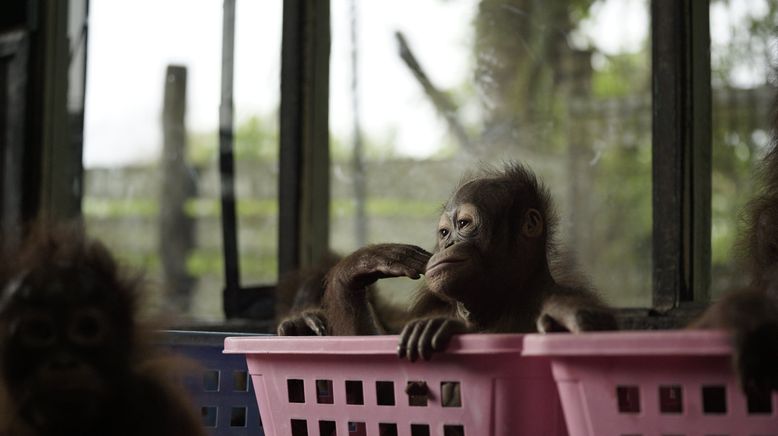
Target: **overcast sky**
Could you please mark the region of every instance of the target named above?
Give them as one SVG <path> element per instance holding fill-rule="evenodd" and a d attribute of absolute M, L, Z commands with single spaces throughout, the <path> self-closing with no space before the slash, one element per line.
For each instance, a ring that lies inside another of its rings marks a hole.
<path fill-rule="evenodd" d="M 187 125 L 190 131 L 215 131 L 218 121 L 222 12 L 222 0 L 92 0 L 90 4 L 90 26 L 88 54 L 84 161 L 86 166 L 105 166 L 157 160 L 161 139 L 160 116 L 165 68 L 169 63 L 188 66 L 188 100 Z M 401 29 L 433 82 L 444 89 L 466 83 L 471 74 L 472 21 L 477 0 L 394 0 L 358 2 L 360 53 L 359 73 L 363 128 L 368 136 L 394 138 L 398 150 L 409 155 L 426 156 L 438 149 L 445 139 L 446 129 L 397 55 L 394 32 Z M 279 68 L 282 0 L 237 0 L 235 66 L 235 102 L 238 121 L 254 114 L 273 114 L 277 109 L 279 98 Z M 611 54 L 638 50 L 648 31 L 648 16 L 644 0 L 607 0 L 594 5 L 591 19 L 582 25 L 576 42 L 591 41 L 598 49 Z M 349 0 L 332 0 L 331 109 L 330 117 L 333 134 L 348 141 L 351 131 L 350 79 Z M 713 41 L 720 44 L 726 21 L 733 18 L 733 10 L 713 11 L 712 16 Z M 766 0 L 735 0 L 735 11 L 746 9 L 736 4 L 748 4 L 749 9 L 766 7 Z"/>

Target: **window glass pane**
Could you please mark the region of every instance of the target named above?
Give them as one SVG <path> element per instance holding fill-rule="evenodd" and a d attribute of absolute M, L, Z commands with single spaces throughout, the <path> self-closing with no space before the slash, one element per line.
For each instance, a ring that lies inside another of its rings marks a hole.
<path fill-rule="evenodd" d="M 466 171 L 478 168 L 481 163 L 500 165 L 503 161 L 516 160 L 529 164 L 551 188 L 560 216 L 559 236 L 565 248 L 574 249 L 576 262 L 610 303 L 625 306 L 647 306 L 651 300 L 651 211 L 650 74 L 647 0 L 572 0 L 548 2 L 525 0 L 414 0 L 387 2 L 359 2 L 332 0 L 333 40 L 331 66 L 332 192 L 332 245 L 337 252 L 347 253 L 367 242 L 406 242 L 432 249 L 439 209 Z M 416 286 L 403 279 L 379 284 L 390 299 Z M 396 32 L 400 32 L 419 67 L 401 57 Z M 352 25 L 356 30 L 356 86 L 352 72 Z"/>
<path fill-rule="evenodd" d="M 174 322 L 222 320 L 223 269 L 218 144 L 221 68 L 223 1 L 215 0 L 192 2 L 185 0 L 142 0 L 129 2 L 94 2 L 90 3 L 84 157 L 85 173 L 84 211 L 89 232 L 105 241 L 128 266 L 143 269 L 153 293 L 143 306 L 148 313 L 173 315 Z M 242 284 L 275 282 L 277 122 L 281 2 L 238 1 L 235 37 L 235 125 L 236 187 L 242 278 Z"/>
<path fill-rule="evenodd" d="M 771 66 L 778 65 L 775 51 L 778 46 L 775 30 L 778 25 L 778 9 L 769 0 L 721 0 L 710 2 L 711 35 L 713 143 L 712 203 L 712 294 L 714 298 L 723 292 L 745 284 L 748 278 L 736 262 L 736 243 L 738 232 L 741 227 L 742 210 L 757 188 L 754 176 L 757 165 L 769 147 L 769 125 L 774 89 L 770 88 Z"/>
<path fill-rule="evenodd" d="M 278 110 L 280 103 L 280 64 L 282 13 L 283 0 L 268 1 L 238 0 L 236 7 L 235 85 L 235 152 L 237 180 L 240 270 L 243 285 L 272 284 L 277 280 L 278 211 L 278 195 L 279 129 Z"/>

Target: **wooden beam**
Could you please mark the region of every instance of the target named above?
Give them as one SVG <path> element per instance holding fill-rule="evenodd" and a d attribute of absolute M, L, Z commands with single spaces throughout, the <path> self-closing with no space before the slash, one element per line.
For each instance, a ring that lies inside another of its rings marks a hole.
<path fill-rule="evenodd" d="M 83 111 L 76 109 L 71 117 L 68 106 L 68 82 L 78 80 L 83 81 L 83 69 L 80 77 L 71 77 L 69 69 L 70 63 L 70 48 L 68 44 L 69 2 L 38 2 L 40 10 L 37 15 L 40 19 L 37 38 L 37 47 L 43 81 L 38 108 L 40 112 L 31 114 L 31 118 L 41 117 L 41 177 L 39 213 L 48 219 L 59 220 L 68 220 L 81 217 L 82 181 L 83 177 L 81 131 L 83 127 Z"/>
<path fill-rule="evenodd" d="M 312 264 L 322 257 L 329 248 L 329 202 L 330 198 L 329 177 L 330 162 L 329 154 L 328 107 L 329 96 L 330 0 L 284 0 L 281 75 L 279 210 L 279 240 L 278 244 L 279 276 L 289 271 Z"/>
<path fill-rule="evenodd" d="M 652 156 L 653 214 L 653 303 L 655 308 L 662 311 L 676 307 L 680 301 L 689 301 L 707 297 L 710 283 L 710 258 L 711 136 L 709 28 L 708 2 L 699 2 L 692 0 L 651 0 L 652 42 L 653 152 Z"/>
<path fill-rule="evenodd" d="M 0 35 L 0 108 L 0 232 L 3 236 L 2 242 L 6 246 L 0 246 L 0 250 L 13 248 L 20 242 L 19 230 L 23 220 L 22 201 L 24 184 L 22 171 L 26 139 L 25 138 L 28 52 L 29 46 L 27 33 L 19 30 Z"/>

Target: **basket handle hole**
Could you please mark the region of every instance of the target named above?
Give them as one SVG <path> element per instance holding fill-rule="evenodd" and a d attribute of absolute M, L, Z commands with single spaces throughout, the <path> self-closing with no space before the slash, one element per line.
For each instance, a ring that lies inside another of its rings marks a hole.
<path fill-rule="evenodd" d="M 292 436 L 308 436 L 307 425 L 306 420 L 298 419 L 291 419 L 291 432 Z"/>
<path fill-rule="evenodd" d="M 346 394 L 346 403 L 356 405 L 364 405 L 363 387 L 362 382 L 357 380 L 348 380 L 345 382 Z"/>
<path fill-rule="evenodd" d="M 425 424 L 411 424 L 411 436 L 430 436 L 430 429 L 429 425 Z"/>
<path fill-rule="evenodd" d="M 464 427 L 463 425 L 444 425 L 444 436 L 465 436 Z"/>
<path fill-rule="evenodd" d="M 319 436 L 336 436 L 336 425 L 335 421 L 319 421 Z"/>
<path fill-rule="evenodd" d="M 239 392 L 248 392 L 248 376 L 247 371 L 238 370 L 233 372 L 233 387 L 234 391 Z"/>
<path fill-rule="evenodd" d="M 287 379 L 288 397 L 289 403 L 305 403 L 304 387 L 303 380 L 299 379 Z"/>
<path fill-rule="evenodd" d="M 366 426 L 364 422 L 348 422 L 348 432 L 349 436 L 366 436 Z"/>
<path fill-rule="evenodd" d="M 217 426 L 218 409 L 214 406 L 205 406 L 201 408 L 201 416 L 203 427 L 214 428 Z"/>
<path fill-rule="evenodd" d="M 230 427 L 246 427 L 246 415 L 247 407 L 233 407 L 231 410 Z"/>
<path fill-rule="evenodd" d="M 378 405 L 393 406 L 395 405 L 395 401 L 394 384 L 392 381 L 376 381 L 376 396 Z"/>
<path fill-rule="evenodd" d="M 726 390 L 725 386 L 719 385 L 715 385 L 711 386 L 702 386 L 703 412 L 706 414 L 723 414 L 727 413 Z"/>
<path fill-rule="evenodd" d="M 618 409 L 620 413 L 640 413 L 640 392 L 638 386 L 617 386 L 617 391 Z"/>
<path fill-rule="evenodd" d="M 316 380 L 316 391 L 317 403 L 322 404 L 334 404 L 333 385 L 331 380 Z"/>
<path fill-rule="evenodd" d="M 397 424 L 393 423 L 379 423 L 379 436 L 398 436 Z"/>
<path fill-rule="evenodd" d="M 441 402 L 443 407 L 462 407 L 461 396 L 461 390 L 460 383 L 455 381 L 445 381 L 441 383 Z"/>
<path fill-rule="evenodd" d="M 749 414 L 772 414 L 773 410 L 772 401 L 772 392 L 768 391 L 761 391 L 747 394 L 747 406 Z"/>
<path fill-rule="evenodd" d="M 408 396 L 409 406 L 423 407 L 427 407 L 427 402 L 430 392 L 428 385 L 423 381 L 408 381 L 406 387 L 405 391 Z"/>
<path fill-rule="evenodd" d="M 208 370 L 203 372 L 203 390 L 207 392 L 215 392 L 219 391 L 219 385 L 220 371 L 216 370 Z"/>
<path fill-rule="evenodd" d="M 668 414 L 677 414 L 683 412 L 683 395 L 681 386 L 660 386 L 659 389 L 660 409 L 661 413 Z"/>

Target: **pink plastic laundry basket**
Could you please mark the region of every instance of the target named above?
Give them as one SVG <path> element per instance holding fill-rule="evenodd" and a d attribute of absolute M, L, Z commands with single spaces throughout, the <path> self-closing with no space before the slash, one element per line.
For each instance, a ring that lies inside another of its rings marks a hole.
<path fill-rule="evenodd" d="M 634 436 L 757 436 L 778 435 L 777 394 L 748 398 L 741 393 L 733 374 L 730 362 L 731 349 L 727 335 L 717 331 L 668 331 L 664 332 L 627 332 L 613 333 L 526 335 L 524 347 L 525 355 L 551 356 L 553 374 L 558 386 L 570 436 Z"/>
<path fill-rule="evenodd" d="M 393 336 L 319 338 L 260 337 L 254 338 L 226 338 L 225 353 L 242 353 L 247 355 L 248 368 L 253 382 L 266 435 L 282 436 L 320 435 L 431 436 L 565 436 L 566 432 L 561 407 L 547 358 L 527 358 L 521 356 L 523 337 L 519 335 L 462 335 L 452 339 L 447 352 L 435 355 L 431 361 L 408 362 L 396 356 L 398 338 Z"/>

